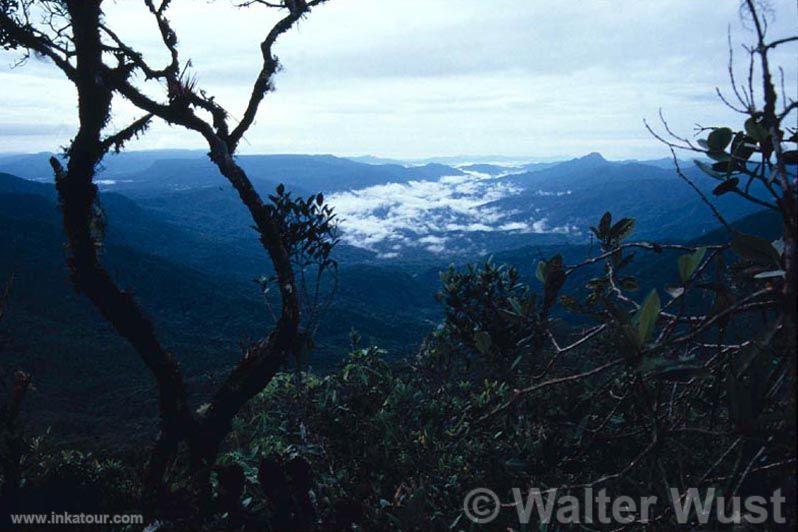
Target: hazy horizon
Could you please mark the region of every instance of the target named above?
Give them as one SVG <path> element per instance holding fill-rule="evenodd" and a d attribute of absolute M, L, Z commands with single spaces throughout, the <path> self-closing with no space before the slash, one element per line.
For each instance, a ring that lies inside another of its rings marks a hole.
<path fill-rule="evenodd" d="M 406 157 L 390 155 L 377 155 L 369 153 L 292 152 L 250 152 L 239 154 L 243 156 L 297 156 L 320 157 L 328 156 L 345 159 L 355 160 L 370 159 L 378 162 L 372 164 L 387 164 L 393 161 L 404 163 L 414 163 L 435 162 L 449 160 L 452 165 L 486 164 L 508 165 L 525 163 L 530 164 L 538 163 L 559 162 L 586 157 L 596 154 L 611 162 L 636 161 L 651 161 L 671 158 L 670 154 L 665 153 L 660 156 L 644 157 L 613 158 L 597 151 L 569 154 L 558 156 L 536 156 L 493 154 L 441 154 L 428 156 L 412 155 Z M 200 156 L 207 155 L 207 149 L 197 148 L 135 148 L 125 150 L 119 153 L 109 153 L 109 157 L 123 156 L 128 153 L 192 152 Z M 0 157 L 37 155 L 42 154 L 53 154 L 58 152 L 51 150 L 29 151 L 0 151 Z"/>

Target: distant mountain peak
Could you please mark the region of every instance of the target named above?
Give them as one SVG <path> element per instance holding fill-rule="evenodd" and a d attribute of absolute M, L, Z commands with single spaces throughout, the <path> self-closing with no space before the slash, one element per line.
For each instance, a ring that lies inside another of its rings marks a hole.
<path fill-rule="evenodd" d="M 587 162 L 607 162 L 605 158 L 601 154 L 597 152 L 592 152 L 584 156 L 576 159 L 577 160 Z"/>
<path fill-rule="evenodd" d="M 564 169 L 577 170 L 581 171 L 587 169 L 591 169 L 610 164 L 599 152 L 592 152 L 584 156 L 575 158 L 564 162 L 557 166 L 556 168 Z"/>

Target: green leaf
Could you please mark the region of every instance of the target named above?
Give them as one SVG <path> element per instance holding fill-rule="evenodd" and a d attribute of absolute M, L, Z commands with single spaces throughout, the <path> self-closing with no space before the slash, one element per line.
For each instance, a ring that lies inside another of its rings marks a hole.
<path fill-rule="evenodd" d="M 665 291 L 672 297 L 670 298 L 676 299 L 684 294 L 685 290 L 683 286 L 675 286 L 669 285 L 665 287 Z"/>
<path fill-rule="evenodd" d="M 739 179 L 737 177 L 733 177 L 726 180 L 720 184 L 712 191 L 715 196 L 719 196 L 728 192 L 734 190 L 739 183 Z"/>
<path fill-rule="evenodd" d="M 683 283 L 687 283 L 691 278 L 703 259 L 706 253 L 706 247 L 700 247 L 691 253 L 683 255 L 678 258 L 678 268 L 680 277 Z"/>
<path fill-rule="evenodd" d="M 784 251 L 785 247 L 783 237 L 780 237 L 779 239 L 772 241 L 772 245 L 776 250 L 780 256 L 784 254 Z"/>
<path fill-rule="evenodd" d="M 778 252 L 769 241 L 759 237 L 735 231 L 732 241 L 732 249 L 737 253 L 744 258 L 755 262 L 779 265 L 780 257 Z"/>
<path fill-rule="evenodd" d="M 749 159 L 756 149 L 756 140 L 738 131 L 731 145 L 731 154 L 737 159 L 741 161 L 746 161 Z"/>
<path fill-rule="evenodd" d="M 731 129 L 727 127 L 723 127 L 721 128 L 716 128 L 707 136 L 707 143 L 710 151 L 724 151 L 733 138 L 733 133 Z"/>
<path fill-rule="evenodd" d="M 649 341 L 653 333 L 657 318 L 661 308 L 660 299 L 656 290 L 657 289 L 653 289 L 646 298 L 642 305 L 635 314 L 633 320 L 637 327 L 636 333 L 638 341 L 641 346 Z"/>
<path fill-rule="evenodd" d="M 581 311 L 581 304 L 574 298 L 570 296 L 566 295 L 560 295 L 560 302 L 563 307 L 572 312 L 577 312 Z"/>
<path fill-rule="evenodd" d="M 475 341 L 477 350 L 482 354 L 486 354 L 490 349 L 492 343 L 490 335 L 485 331 L 478 331 L 475 335 Z"/>
<path fill-rule="evenodd" d="M 694 164 L 705 173 L 710 176 L 716 179 L 723 179 L 724 177 L 723 175 L 713 170 L 712 166 L 705 163 L 705 162 L 698 160 L 694 160 Z"/>
<path fill-rule="evenodd" d="M 626 277 L 619 280 L 619 284 L 621 289 L 627 291 L 635 291 L 639 289 L 639 285 L 637 281 L 634 277 Z"/>
<path fill-rule="evenodd" d="M 586 287 L 592 290 L 597 290 L 602 289 L 607 286 L 608 282 L 607 277 L 597 277 L 591 279 L 586 282 Z"/>
<path fill-rule="evenodd" d="M 612 216 L 610 212 L 605 212 L 600 220 L 598 228 L 598 235 L 600 239 L 606 238 L 610 229 Z"/>
<path fill-rule="evenodd" d="M 559 253 L 546 262 L 544 289 L 543 306 L 548 309 L 556 300 L 557 296 L 565 281 L 565 276 L 562 256 Z"/>
<path fill-rule="evenodd" d="M 685 382 L 695 378 L 706 378 L 712 375 L 709 370 L 703 366 L 685 365 L 676 364 L 676 365 L 654 373 L 653 377 L 657 379 L 668 381 Z"/>
<path fill-rule="evenodd" d="M 510 297 L 507 301 L 511 306 L 515 314 L 519 316 L 523 316 L 524 314 L 523 310 L 520 303 L 519 302 L 516 298 L 512 297 Z"/>
<path fill-rule="evenodd" d="M 538 262 L 535 274 L 536 278 L 542 283 L 545 283 L 546 273 L 546 262 L 542 260 Z"/>
<path fill-rule="evenodd" d="M 767 139 L 769 135 L 766 129 L 763 125 L 759 123 L 753 118 L 750 118 L 745 121 L 745 129 L 747 134 L 756 141 L 761 143 Z"/>
<path fill-rule="evenodd" d="M 737 166 L 734 160 L 729 159 L 728 161 L 717 162 L 712 165 L 712 169 L 717 172 L 725 174 L 729 174 L 735 171 Z"/>
<path fill-rule="evenodd" d="M 636 330 L 631 323 L 624 323 L 621 325 L 621 329 L 625 337 L 628 342 L 628 346 L 632 348 L 630 349 L 636 354 L 642 346 L 639 340 L 638 334 Z"/>
<path fill-rule="evenodd" d="M 761 354 L 767 352 L 768 348 L 771 344 L 779 328 L 779 321 L 774 321 L 760 336 L 754 339 L 741 354 L 740 358 L 733 365 L 735 374 L 738 379 L 742 377 L 750 368 L 755 359 Z"/>
<path fill-rule="evenodd" d="M 523 469 L 527 467 L 526 462 L 518 458 L 511 458 L 505 461 L 505 467 L 509 469 Z"/>
<path fill-rule="evenodd" d="M 621 241 L 625 239 L 633 231 L 635 224 L 635 220 L 630 218 L 624 218 L 614 224 L 610 230 L 610 238 L 614 240 Z"/>
<path fill-rule="evenodd" d="M 727 162 L 731 160 L 731 156 L 726 153 L 727 152 L 721 151 L 707 151 L 707 156 L 716 161 L 721 162 Z"/>
<path fill-rule="evenodd" d="M 768 271 L 754 275 L 754 279 L 765 279 L 781 277 L 782 278 L 786 277 L 786 272 L 781 269 L 776 270 Z"/>

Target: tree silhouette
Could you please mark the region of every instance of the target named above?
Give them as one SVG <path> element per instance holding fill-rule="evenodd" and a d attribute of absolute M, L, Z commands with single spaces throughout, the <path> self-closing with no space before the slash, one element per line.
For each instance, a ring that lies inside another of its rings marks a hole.
<path fill-rule="evenodd" d="M 49 59 L 74 84 L 78 95 L 79 130 L 67 148 L 65 169 L 57 158 L 51 158 L 68 244 L 68 264 L 74 286 L 89 298 L 108 322 L 132 345 L 154 376 L 159 393 L 160 433 L 151 453 L 145 480 L 147 506 L 154 516 L 164 511 L 170 498 L 166 472 L 175 463 L 181 444 L 187 448 L 186 465 L 192 476 L 191 491 L 196 501 L 208 496 L 210 472 L 234 416 L 247 401 L 264 388 L 288 357 L 302 350 L 306 339 L 301 327 L 301 303 L 293 262 L 301 254 L 303 260 L 312 262 L 322 271 L 335 266 L 329 255 L 335 242 L 332 211 L 319 195 L 307 199 L 293 198 L 281 187 L 264 202 L 235 158 L 236 149 L 255 119 L 260 104 L 272 87 L 272 77 L 280 65 L 271 49 L 279 37 L 324 0 L 249 1 L 240 7 L 261 6 L 282 11 L 285 15 L 270 29 L 260 45 L 263 60 L 241 120 L 232 128 L 228 113 L 199 87 L 189 73 L 190 63 L 181 61 L 177 36 L 167 16 L 171 1 L 144 0 L 144 7 L 151 13 L 171 61 L 162 68 L 154 68 L 105 23 L 102 0 L 3 0 L 0 4 L 0 45 L 7 50 L 20 50 L 25 60 L 30 53 Z M 160 343 L 153 325 L 129 292 L 118 287 L 97 256 L 104 222 L 94 178 L 99 163 L 110 150 L 121 150 L 126 142 L 144 132 L 155 117 L 197 133 L 208 143 L 210 159 L 235 188 L 251 216 L 263 248 L 271 260 L 281 300 L 280 314 L 269 334 L 252 343 L 201 412 L 190 411 L 183 376 L 172 354 Z M 114 96 L 127 99 L 147 113 L 116 133 L 106 134 Z M 161 87 L 163 102 L 148 96 L 143 86 L 136 86 L 136 74 Z"/>

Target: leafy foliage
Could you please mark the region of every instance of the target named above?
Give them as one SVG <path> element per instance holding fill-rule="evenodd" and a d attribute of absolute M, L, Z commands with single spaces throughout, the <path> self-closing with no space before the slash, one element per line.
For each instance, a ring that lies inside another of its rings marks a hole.
<path fill-rule="evenodd" d="M 457 271 L 453 266 L 441 274 L 441 290 L 436 297 L 444 304 L 445 320 L 442 326 L 432 335 L 431 342 L 439 347 L 438 355 L 448 363 L 453 356 L 467 361 L 477 356 L 490 362 L 492 368 L 506 366 L 509 359 L 511 363 L 528 342 L 530 331 L 534 331 L 537 320 L 537 297 L 528 286 L 522 283 L 517 269 L 488 262 L 479 267 L 471 265 L 463 271 Z"/>
<path fill-rule="evenodd" d="M 582 338 L 565 347 L 553 340 L 551 348 L 532 347 L 544 323 L 533 289 L 519 280 L 517 270 L 488 262 L 459 271 L 453 268 L 442 274 L 445 322 L 434 332 L 416 360 L 405 366 L 388 366 L 377 348 L 357 349 L 337 372 L 325 377 L 305 376 L 304 385 L 287 376 L 275 381 L 237 421 L 226 460 L 254 473 L 262 460 L 306 460 L 313 472 L 318 527 L 355 526 L 363 529 L 444 530 L 464 524 L 460 498 L 474 486 L 489 486 L 507 498 L 511 487 L 531 485 L 569 490 L 585 485 L 606 487 L 610 493 L 658 494 L 665 486 L 718 486 L 739 481 L 746 493 L 766 493 L 783 486 L 784 468 L 790 468 L 790 444 L 795 422 L 783 414 L 785 397 L 762 385 L 784 372 L 785 341 L 770 313 L 754 324 L 738 302 L 758 287 L 745 267 L 746 259 L 718 248 L 699 247 L 674 259 L 672 269 L 685 279 L 677 316 L 669 314 L 654 289 L 638 305 L 617 282 L 618 271 L 634 263 L 620 248 L 626 240 L 609 240 L 602 250 L 606 261 L 603 282 L 588 281 L 587 303 L 571 298 L 579 313 L 600 321 L 598 325 L 570 333 Z M 753 343 L 716 348 L 701 338 L 717 338 L 718 331 L 703 325 L 729 313 L 720 335 L 734 322 L 737 331 L 768 331 Z M 564 266 L 560 258 L 539 263 L 544 292 L 551 271 L 566 273 L 598 263 Z M 770 466 L 752 466 L 747 474 L 734 464 L 751 457 L 758 445 L 766 445 Z M 269 498 L 252 475 L 243 499 L 270 509 Z M 694 291 L 718 292 L 715 298 L 691 300 Z M 688 310 L 704 309 L 713 307 L 697 320 L 689 319 Z M 657 520 L 669 522 L 668 508 L 658 508 Z M 570 362 L 554 363 L 567 352 Z M 719 259 L 721 255 L 733 264 L 729 269 Z"/>
<path fill-rule="evenodd" d="M 299 267 L 304 267 L 310 264 L 318 264 L 323 270 L 337 265 L 330 255 L 333 248 L 339 241 L 336 225 L 336 217 L 331 206 L 324 203 L 324 196 L 320 193 L 305 198 L 292 196 L 291 192 L 286 190 L 284 185 L 279 184 L 274 194 L 269 195 L 272 204 L 266 207 L 270 214 L 281 226 L 280 231 L 286 250 Z"/>

